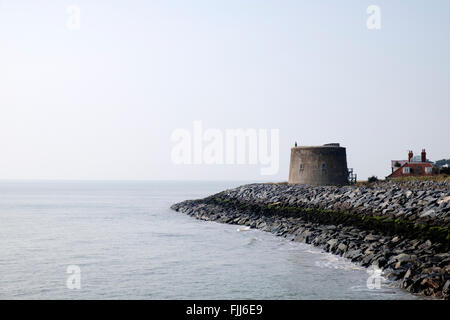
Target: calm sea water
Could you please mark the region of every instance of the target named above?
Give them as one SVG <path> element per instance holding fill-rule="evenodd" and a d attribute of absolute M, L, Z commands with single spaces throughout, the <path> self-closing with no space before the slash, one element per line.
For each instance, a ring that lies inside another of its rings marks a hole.
<path fill-rule="evenodd" d="M 200 221 L 169 209 L 170 205 L 181 200 L 202 197 L 243 183 L 219 182 L 22 182 L 0 182 L 0 299 L 416 299 L 410 294 L 385 282 L 380 289 L 369 290 L 365 284 L 369 275 L 363 268 L 306 244 L 292 242 L 258 230 L 238 232 L 237 226 Z M 81 271 L 81 289 L 68 289 L 66 283 L 68 276 L 67 267 L 71 265 L 77 265 Z"/>

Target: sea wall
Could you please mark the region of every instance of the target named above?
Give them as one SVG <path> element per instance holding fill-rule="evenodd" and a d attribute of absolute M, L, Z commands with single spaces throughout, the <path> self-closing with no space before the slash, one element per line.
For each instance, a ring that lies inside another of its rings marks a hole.
<path fill-rule="evenodd" d="M 218 193 L 203 199 L 183 201 L 172 206 L 173 210 L 185 213 L 198 219 L 250 226 L 282 236 L 294 241 L 305 242 L 319 247 L 328 252 L 340 255 L 366 267 L 374 265 L 382 269 L 387 277 L 412 293 L 446 299 L 450 298 L 450 187 L 447 182 L 386 182 L 357 186 L 333 187 L 316 187 L 305 185 L 263 184 L 250 184 Z"/>

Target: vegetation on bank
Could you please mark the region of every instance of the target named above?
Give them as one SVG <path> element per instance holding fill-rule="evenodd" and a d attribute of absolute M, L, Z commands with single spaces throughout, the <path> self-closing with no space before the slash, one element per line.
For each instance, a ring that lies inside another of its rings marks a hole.
<path fill-rule="evenodd" d="M 356 182 L 355 186 L 362 185 L 367 185 L 373 183 L 381 183 L 389 181 L 399 182 L 418 181 L 428 181 L 445 182 L 449 182 L 450 184 L 450 175 L 448 174 L 438 174 L 440 175 L 422 176 L 400 177 L 395 178 L 391 178 L 388 180 L 382 180 L 374 176 L 369 177 L 368 180 L 360 180 Z M 289 183 L 285 181 L 281 182 L 268 182 L 265 184 L 280 185 L 286 185 Z"/>
<path fill-rule="evenodd" d="M 429 181 L 446 182 L 450 182 L 450 176 L 446 174 L 441 174 L 439 175 L 426 176 L 404 177 L 392 178 L 389 180 L 394 181 Z"/>
<path fill-rule="evenodd" d="M 401 177 L 391 178 L 388 180 L 381 180 L 376 178 L 375 176 L 371 177 L 370 176 L 368 180 L 362 180 L 358 181 L 356 185 L 367 185 L 371 183 L 381 183 L 390 181 L 395 182 L 400 182 L 419 181 L 417 182 L 425 181 L 446 182 L 450 182 L 450 176 L 446 174 L 438 174 L 440 175 L 423 176 L 419 176 Z"/>
<path fill-rule="evenodd" d="M 380 180 L 376 177 L 378 176 L 372 176 L 368 178 L 367 182 L 370 183 L 378 182 Z"/>

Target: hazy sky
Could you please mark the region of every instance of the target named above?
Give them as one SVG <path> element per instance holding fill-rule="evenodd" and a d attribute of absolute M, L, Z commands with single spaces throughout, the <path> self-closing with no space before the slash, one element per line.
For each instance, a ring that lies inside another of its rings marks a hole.
<path fill-rule="evenodd" d="M 390 173 L 390 159 L 406 159 L 409 148 L 417 153 L 425 147 L 431 160 L 450 158 L 450 1 L 408 1 L 230 0 L 90 1 L 0 0 L 0 179 L 106 179 L 287 180 L 290 148 L 296 142 L 312 146 L 336 141 L 347 148 L 348 164 L 363 178 L 373 174 L 383 177 Z M 170 138 L 173 131 L 182 127 L 191 131 L 195 120 L 201 121 L 204 127 L 222 130 L 238 128 L 280 129 L 280 170 L 276 176 L 260 176 L 260 165 L 175 165 L 170 158 L 174 143 Z M 381 30 L 369 30 L 366 25 L 368 5 L 377 5 L 381 10 Z M 67 26 L 69 5 L 80 7 L 80 30 L 72 30 Z"/>

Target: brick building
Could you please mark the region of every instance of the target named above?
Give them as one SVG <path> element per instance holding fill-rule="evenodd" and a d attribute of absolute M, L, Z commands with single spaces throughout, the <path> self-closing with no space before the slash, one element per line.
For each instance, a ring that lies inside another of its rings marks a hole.
<path fill-rule="evenodd" d="M 385 178 L 390 178 L 410 176 L 425 176 L 432 175 L 434 167 L 432 163 L 426 157 L 426 152 L 423 148 L 420 158 L 414 156 L 412 151 L 408 151 L 408 160 L 392 160 L 391 165 L 392 173 Z"/>

